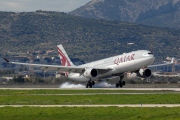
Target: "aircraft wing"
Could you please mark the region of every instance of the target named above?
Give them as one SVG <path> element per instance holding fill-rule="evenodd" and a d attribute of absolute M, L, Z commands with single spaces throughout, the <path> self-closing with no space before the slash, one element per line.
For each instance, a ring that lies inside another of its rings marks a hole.
<path fill-rule="evenodd" d="M 43 70 L 48 70 L 46 71 L 50 70 L 59 71 L 65 72 L 69 72 L 80 73 L 81 74 L 85 71 L 86 67 L 76 66 L 66 66 L 54 65 L 38 64 L 24 63 L 16 62 L 12 62 L 8 60 L 5 58 L 4 59 L 5 61 L 12 64 L 21 65 L 30 66 L 39 67 Z M 97 71 L 101 74 L 111 71 L 109 70 L 113 70 L 110 68 L 101 68 L 97 67 L 97 68 L 95 67 L 94 69 L 94 66 L 93 69 L 99 70 Z"/>
<path fill-rule="evenodd" d="M 156 67 L 169 65 L 173 65 L 175 63 L 166 63 L 162 64 L 152 65 L 146 66 L 149 68 Z"/>

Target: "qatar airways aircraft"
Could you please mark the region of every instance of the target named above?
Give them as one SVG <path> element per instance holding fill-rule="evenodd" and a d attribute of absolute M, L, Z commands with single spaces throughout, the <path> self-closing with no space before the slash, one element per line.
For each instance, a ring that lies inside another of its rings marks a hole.
<path fill-rule="evenodd" d="M 4 58 L 6 62 L 13 64 L 25 65 L 30 66 L 37 66 L 42 68 L 40 69 L 49 70 L 53 70 L 60 71 L 61 75 L 65 76 L 71 80 L 81 82 L 87 82 L 87 86 L 86 87 L 92 88 L 93 85 L 95 85 L 95 81 L 101 80 L 102 79 L 111 77 L 115 76 L 119 76 L 119 78 L 120 78 L 118 83 L 116 83 L 116 87 L 123 87 L 124 84 L 125 86 L 125 81 L 123 81 L 123 78 L 126 73 L 135 73 L 139 77 L 146 78 L 151 76 L 151 70 L 147 68 L 147 67 L 154 62 L 155 58 L 152 52 L 145 50 L 141 50 L 135 51 L 128 53 L 123 53 L 125 54 L 115 56 L 85 64 L 79 66 L 75 66 L 71 61 L 67 54 L 62 45 L 58 45 L 58 51 L 61 61 L 61 66 L 57 65 L 34 64 L 26 63 L 15 62 L 11 62 L 5 58 Z"/>

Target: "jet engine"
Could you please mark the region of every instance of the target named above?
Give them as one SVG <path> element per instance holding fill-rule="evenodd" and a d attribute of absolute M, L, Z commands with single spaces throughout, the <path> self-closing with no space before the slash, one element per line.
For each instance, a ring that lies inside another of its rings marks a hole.
<path fill-rule="evenodd" d="M 98 71 L 95 69 L 90 68 L 86 68 L 83 74 L 85 78 L 86 77 L 89 78 L 93 78 L 97 76 L 98 75 Z"/>
<path fill-rule="evenodd" d="M 151 70 L 149 69 L 140 69 L 138 73 L 138 76 L 142 77 L 146 77 L 144 78 L 149 77 L 151 76 Z"/>

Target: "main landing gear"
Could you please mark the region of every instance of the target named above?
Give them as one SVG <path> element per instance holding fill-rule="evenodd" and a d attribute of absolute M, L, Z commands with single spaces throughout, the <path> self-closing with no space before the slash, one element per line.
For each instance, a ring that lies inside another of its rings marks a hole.
<path fill-rule="evenodd" d="M 121 78 L 120 79 L 118 83 L 116 83 L 116 88 L 120 88 L 118 87 L 122 88 L 125 84 L 125 81 L 122 81 L 124 77 L 124 75 L 123 75 L 119 77 Z"/>
<path fill-rule="evenodd" d="M 86 86 L 86 88 L 93 88 L 91 87 L 96 84 L 94 83 L 96 82 L 89 80 Z"/>

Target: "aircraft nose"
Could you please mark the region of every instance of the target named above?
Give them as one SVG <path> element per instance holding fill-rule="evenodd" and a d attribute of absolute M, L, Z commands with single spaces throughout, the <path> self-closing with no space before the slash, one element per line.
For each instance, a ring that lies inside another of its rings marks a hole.
<path fill-rule="evenodd" d="M 153 63 L 155 59 L 154 54 L 151 58 L 152 62 Z"/>

